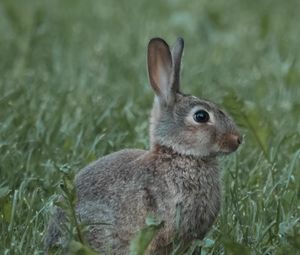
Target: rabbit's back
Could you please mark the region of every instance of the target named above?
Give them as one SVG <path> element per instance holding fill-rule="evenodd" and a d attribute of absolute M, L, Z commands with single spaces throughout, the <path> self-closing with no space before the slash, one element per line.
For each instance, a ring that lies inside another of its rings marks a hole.
<path fill-rule="evenodd" d="M 132 162 L 141 156 L 146 152 L 145 150 L 135 149 L 125 149 L 105 156 L 92 163 L 80 171 L 75 177 L 75 183 L 78 193 L 78 198 L 80 202 L 81 199 L 88 200 L 97 200 L 105 198 L 108 192 L 112 192 L 120 183 L 118 182 L 123 179 L 125 181 L 133 172 L 128 168 Z"/>
<path fill-rule="evenodd" d="M 126 149 L 108 155 L 96 161 L 85 168 L 78 173 L 75 178 L 75 184 L 77 191 L 77 200 L 78 198 L 77 209 L 80 216 L 84 218 L 83 220 L 91 224 L 97 223 L 100 219 L 102 223 L 109 224 L 114 224 L 115 213 L 120 206 L 121 201 L 125 198 L 128 199 L 126 196 L 131 188 L 132 190 L 136 184 L 136 170 L 133 166 L 134 162 L 146 152 L 144 150 L 132 149 Z"/>
<path fill-rule="evenodd" d="M 113 254 L 122 254 L 122 244 L 128 248 L 128 244 L 132 234 L 139 230 L 139 227 L 143 225 L 147 213 L 144 204 L 144 194 L 143 185 L 139 179 L 148 177 L 142 175 L 143 171 L 136 168 L 136 161 L 145 154 L 146 151 L 135 149 L 127 149 L 110 154 L 98 160 L 85 168 L 78 173 L 75 178 L 75 182 L 78 200 L 76 210 L 78 216 L 83 224 L 88 225 L 89 229 L 86 236 L 87 240 L 94 249 L 104 252 L 109 252 L 104 249 L 112 249 Z"/>

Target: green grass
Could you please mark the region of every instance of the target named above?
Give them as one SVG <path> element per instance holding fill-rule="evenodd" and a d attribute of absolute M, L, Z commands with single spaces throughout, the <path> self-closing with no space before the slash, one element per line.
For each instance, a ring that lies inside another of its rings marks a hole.
<path fill-rule="evenodd" d="M 216 223 L 204 243 L 203 254 L 300 254 L 300 78 L 299 48 L 300 42 L 300 2 L 296 0 L 242 1 L 238 0 L 164 1 L 130 0 L 126 1 L 32 0 L 0 0 L 0 205 L 0 254 L 42 254 L 42 243 L 46 224 L 54 197 L 61 192 L 59 186 L 63 176 L 59 168 L 73 174 L 88 163 L 105 154 L 127 147 L 148 148 L 148 118 L 154 94 L 148 85 L 146 67 L 146 45 L 151 37 L 161 36 L 171 43 L 180 35 L 185 39 L 186 45 L 183 66 L 182 88 L 186 92 L 210 99 L 225 107 L 239 124 L 245 136 L 245 143 L 237 153 L 222 159 L 224 196 L 222 210 Z"/>

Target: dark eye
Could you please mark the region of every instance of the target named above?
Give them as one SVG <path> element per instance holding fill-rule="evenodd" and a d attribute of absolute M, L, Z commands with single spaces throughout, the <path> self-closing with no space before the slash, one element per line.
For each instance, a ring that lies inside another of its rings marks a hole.
<path fill-rule="evenodd" d="M 204 110 L 200 110 L 196 112 L 193 117 L 195 121 L 199 123 L 203 123 L 208 122 L 209 118 L 209 114 Z"/>

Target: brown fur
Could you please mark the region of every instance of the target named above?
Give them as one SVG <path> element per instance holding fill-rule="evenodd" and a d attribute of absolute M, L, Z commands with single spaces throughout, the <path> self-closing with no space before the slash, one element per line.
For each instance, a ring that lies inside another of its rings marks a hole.
<path fill-rule="evenodd" d="M 83 169 L 76 175 L 75 184 L 77 189 L 78 201 L 76 208 L 77 215 L 81 222 L 89 226 L 86 238 L 89 244 L 96 250 L 105 254 L 128 254 L 130 241 L 134 236 L 145 224 L 145 218 L 150 214 L 165 223 L 148 249 L 148 254 L 166 254 L 174 237 L 177 236 L 182 242 L 183 247 L 188 246 L 193 239 L 202 239 L 209 230 L 216 218 L 220 207 L 220 192 L 219 173 L 216 156 L 236 150 L 240 142 L 240 135 L 233 121 L 213 103 L 180 93 L 179 88 L 179 72 L 184 40 L 179 39 L 171 51 L 163 39 L 155 38 L 150 41 L 148 48 L 148 66 L 150 82 L 156 96 L 151 116 L 150 139 L 151 147 L 149 151 L 133 149 L 128 149 L 113 153 L 102 158 Z M 192 119 L 198 108 L 207 111 L 210 117 L 209 122 L 199 123 Z M 47 247 L 51 245 L 57 241 L 57 232 L 49 230 Z M 179 225 L 175 222 L 179 218 Z"/>

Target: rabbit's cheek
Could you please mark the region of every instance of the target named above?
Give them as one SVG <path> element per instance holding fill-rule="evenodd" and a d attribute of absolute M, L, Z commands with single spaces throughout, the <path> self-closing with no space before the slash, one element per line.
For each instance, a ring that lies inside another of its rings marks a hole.
<path fill-rule="evenodd" d="M 199 132 L 199 137 L 203 142 L 204 140 L 206 144 L 210 144 L 212 147 L 216 142 L 217 133 L 216 130 L 213 126 L 205 125 L 205 126 L 201 128 L 198 132 Z"/>
<path fill-rule="evenodd" d="M 203 131 L 197 131 L 199 132 L 195 134 L 194 139 L 194 148 L 198 151 L 205 151 L 205 154 L 209 154 L 217 152 L 218 151 L 214 148 L 216 143 L 216 138 L 215 133 L 211 130 L 204 130 L 206 131 L 201 130 Z"/>

